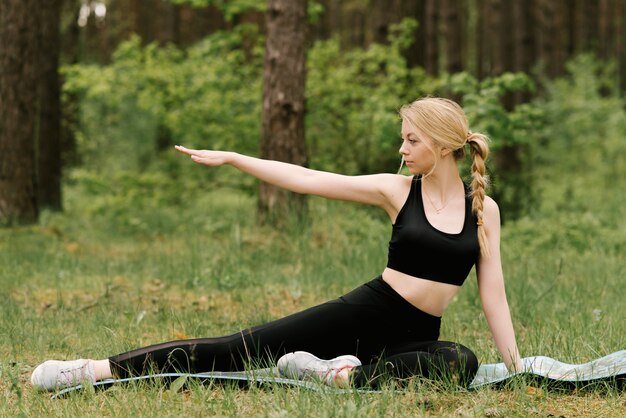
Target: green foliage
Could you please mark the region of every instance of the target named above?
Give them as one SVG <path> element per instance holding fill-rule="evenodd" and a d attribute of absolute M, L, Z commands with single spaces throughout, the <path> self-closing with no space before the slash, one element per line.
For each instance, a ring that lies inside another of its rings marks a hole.
<path fill-rule="evenodd" d="M 545 84 L 546 93 L 545 98 L 538 101 L 549 122 L 536 146 L 537 157 L 544 169 L 556 165 L 568 175 L 558 179 L 555 184 L 568 189 L 561 192 L 567 194 L 571 193 L 582 201 L 593 200 L 608 187 L 614 186 L 616 180 L 621 180 L 626 170 L 623 154 L 625 150 L 626 124 L 625 99 L 619 95 L 619 90 L 614 77 L 615 67 L 602 62 L 589 55 L 583 55 L 567 64 L 568 76 Z M 586 178 L 593 181 L 580 184 L 580 178 Z M 553 200 L 558 206 L 566 203 L 562 201 Z M 589 172 L 595 172 L 595 176 L 585 176 Z"/>
<path fill-rule="evenodd" d="M 534 84 L 531 78 L 523 73 L 505 73 L 499 76 L 487 78 L 479 81 L 467 72 L 452 74 L 445 80 L 440 89 L 449 89 L 455 94 L 461 96 L 461 101 L 473 129 L 486 134 L 494 139 L 491 149 L 495 151 L 508 146 L 521 145 L 528 145 L 532 140 L 533 135 L 541 128 L 541 115 L 535 108 L 528 104 L 517 106 L 511 111 L 506 108 L 503 98 L 509 93 L 534 90 Z"/>
<path fill-rule="evenodd" d="M 531 228 L 535 236 L 529 238 L 534 244 L 549 248 L 573 244 L 581 252 L 595 251 L 594 241 L 602 240 L 611 251 L 619 254 L 625 251 L 626 231 L 623 221 L 626 215 L 626 161 L 623 157 L 626 153 L 626 101 L 618 95 L 618 88 L 615 82 L 614 67 L 585 54 L 567 64 L 568 75 L 544 84 L 545 97 L 536 101 L 537 108 L 544 114 L 546 123 L 536 140 L 531 143 L 535 163 L 532 175 L 543 180 L 536 185 L 537 202 L 530 212 L 533 222 L 543 226 L 537 230 Z M 531 222 L 527 219 L 521 222 Z"/>
<path fill-rule="evenodd" d="M 138 38 L 134 37 L 120 45 L 114 55 L 112 64 L 105 67 L 81 65 L 68 66 L 64 70 L 66 80 L 64 92 L 81 95 L 82 129 L 77 133 L 79 152 L 88 166 L 103 169 L 145 169 L 158 151 L 176 142 L 198 147 L 239 149 L 243 152 L 254 153 L 258 146 L 260 120 L 259 116 L 261 88 L 260 79 L 260 64 L 262 53 L 259 36 L 254 27 L 240 25 L 234 31 L 214 34 L 198 44 L 184 51 L 172 46 L 161 48 L 154 43 L 142 48 Z"/>
<path fill-rule="evenodd" d="M 493 188 L 490 193 L 499 203 L 504 220 L 517 218 L 534 203 L 532 167 L 533 161 L 530 151 L 530 145 L 538 135 L 544 124 L 542 113 L 534 104 L 525 103 L 508 110 L 506 104 L 512 93 L 534 91 L 534 83 L 530 77 L 522 73 L 505 73 L 499 76 L 479 80 L 465 72 L 461 72 L 444 78 L 439 89 L 444 91 L 448 90 L 461 97 L 461 103 L 470 121 L 470 126 L 472 130 L 484 133 L 492 139 L 490 146 L 492 155 L 488 163 L 488 170 L 491 174 Z M 469 173 L 469 159 L 463 163 L 463 172 Z"/>
<path fill-rule="evenodd" d="M 508 109 L 512 93 L 534 91 L 534 83 L 527 75 L 509 73 L 479 81 L 466 72 L 436 78 L 428 77 L 421 68 L 408 68 L 401 51 L 410 45 L 417 23 L 409 18 L 391 28 L 389 45 L 372 44 L 368 49 L 342 50 L 337 39 L 316 42 L 309 50 L 308 63 L 306 133 L 312 167 L 350 174 L 395 171 L 398 164 L 399 106 L 425 94 L 452 94 L 462 102 L 473 130 L 485 132 L 493 139 L 490 170 L 493 180 L 492 194 L 500 204 L 504 219 L 511 220 L 524 215 L 542 200 L 543 188 L 535 183 L 545 167 L 554 166 L 563 171 L 578 171 L 580 158 L 593 158 L 605 181 L 609 182 L 625 168 L 618 152 L 623 126 L 622 103 L 615 93 L 611 68 L 584 57 L 569 65 L 572 76 L 541 87 L 547 98 Z M 170 146 L 177 142 L 194 147 L 228 149 L 256 155 L 259 143 L 263 41 L 254 27 L 239 25 L 232 32 L 216 33 L 186 50 L 152 44 L 142 47 L 138 38 L 132 38 L 118 47 L 110 66 L 77 65 L 65 67 L 65 93 L 80 96 L 81 124 L 77 133 L 78 151 L 84 167 L 97 172 L 130 172 L 153 171 L 195 185 L 189 179 L 192 165 L 173 153 Z M 200 174 L 194 169 L 192 177 L 227 183 L 234 174 L 209 170 Z M 587 189 L 599 190 L 590 183 L 581 189 L 570 185 L 558 190 L 559 195 L 568 196 Z M 231 182 L 252 190 L 254 182 L 235 177 Z M 593 132 L 577 143 L 564 139 L 579 138 L 580 131 Z M 468 159 L 462 163 L 463 173 L 469 173 Z M 566 152 L 573 144 L 578 152 Z M 567 198 L 559 206 L 570 204 Z"/>
<path fill-rule="evenodd" d="M 306 133 L 314 167 L 351 174 L 394 170 L 399 162 L 397 150 L 399 146 L 399 122 L 397 111 L 400 105 L 425 93 L 432 82 L 421 68 L 409 68 L 401 52 L 408 43 L 407 39 L 417 23 L 407 18 L 404 23 L 393 28 L 389 45 L 372 44 L 368 49 L 341 50 L 338 39 L 316 42 L 309 52 L 308 63 Z"/>

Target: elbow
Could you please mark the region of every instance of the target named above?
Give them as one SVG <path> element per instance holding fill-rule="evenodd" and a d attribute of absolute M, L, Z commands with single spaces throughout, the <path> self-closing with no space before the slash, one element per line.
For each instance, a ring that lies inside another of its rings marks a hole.
<path fill-rule="evenodd" d="M 481 292 L 481 300 L 484 313 L 488 316 L 492 313 L 496 315 L 504 310 L 508 310 L 508 304 L 506 296 L 503 288 L 501 291 L 495 291 L 491 290 L 486 292 Z"/>

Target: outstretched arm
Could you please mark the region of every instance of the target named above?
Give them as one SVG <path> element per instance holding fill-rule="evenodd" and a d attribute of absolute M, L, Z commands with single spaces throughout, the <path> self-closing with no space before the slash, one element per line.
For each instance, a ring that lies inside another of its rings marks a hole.
<path fill-rule="evenodd" d="M 181 146 L 175 146 L 177 151 L 189 155 L 194 162 L 212 167 L 224 165 L 230 165 L 263 181 L 296 193 L 315 195 L 331 199 L 352 201 L 382 207 L 389 213 L 393 212 L 391 201 L 394 194 L 402 189 L 393 185 L 399 185 L 401 176 L 390 174 L 381 174 L 361 176 L 349 176 L 314 170 L 283 162 L 261 159 L 225 151 L 192 150 Z"/>
<path fill-rule="evenodd" d="M 481 257 L 477 266 L 478 281 L 480 297 L 485 315 L 496 345 L 508 369 L 512 371 L 522 371 L 522 364 L 517 345 L 509 308 L 506 296 L 500 256 L 500 218 L 498 206 L 492 199 L 486 197 L 485 202 L 484 219 L 490 254 L 489 258 Z"/>

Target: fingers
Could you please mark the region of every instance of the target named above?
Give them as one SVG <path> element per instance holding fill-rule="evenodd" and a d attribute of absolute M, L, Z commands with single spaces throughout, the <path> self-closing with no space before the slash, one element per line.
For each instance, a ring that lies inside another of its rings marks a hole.
<path fill-rule="evenodd" d="M 191 155 L 189 156 L 196 155 L 198 151 L 196 150 L 189 149 L 183 146 L 177 145 L 175 145 L 174 149 L 184 154 Z"/>
<path fill-rule="evenodd" d="M 190 156 L 192 161 L 196 163 L 203 164 L 209 166 L 218 166 L 224 164 L 224 159 L 219 152 L 216 152 L 204 150 L 199 150 L 189 149 L 183 146 L 178 145 L 174 146 L 177 151 Z"/>

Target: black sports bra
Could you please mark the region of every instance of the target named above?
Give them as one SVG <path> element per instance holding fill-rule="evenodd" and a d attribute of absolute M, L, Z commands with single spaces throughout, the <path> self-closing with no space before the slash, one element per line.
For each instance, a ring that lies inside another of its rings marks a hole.
<path fill-rule="evenodd" d="M 472 214 L 470 197 L 466 197 L 465 214 L 463 229 L 457 234 L 446 233 L 437 229 L 430 224 L 426 217 L 421 192 L 422 184 L 421 177 L 415 176 L 412 182 L 410 192 L 406 202 L 399 212 L 395 221 L 389 246 L 387 267 L 415 277 L 459 286 L 463 284 L 473 266 L 478 259 L 480 250 L 477 234 L 476 217 Z M 470 191 L 465 185 L 466 192 Z"/>

